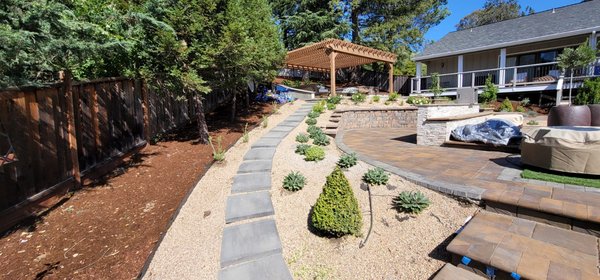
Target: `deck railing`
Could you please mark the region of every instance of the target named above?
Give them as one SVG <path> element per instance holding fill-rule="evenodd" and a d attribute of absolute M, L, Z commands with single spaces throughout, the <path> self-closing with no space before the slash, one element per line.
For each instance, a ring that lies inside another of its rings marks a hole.
<path fill-rule="evenodd" d="M 480 88 L 484 87 L 486 79 L 490 77 L 493 84 L 502 87 L 514 87 L 543 84 L 552 84 L 557 82 L 560 78 L 561 72 L 557 62 L 550 62 L 536 64 L 469 71 L 443 74 L 439 74 L 440 86 L 446 91 L 450 91 L 465 87 Z M 430 92 L 432 81 L 432 76 L 423 76 L 411 78 L 411 93 L 426 93 Z M 600 76 L 600 57 L 594 64 L 574 70 L 574 76 L 579 80 L 583 78 Z M 565 77 L 570 77 L 570 71 L 566 71 Z"/>

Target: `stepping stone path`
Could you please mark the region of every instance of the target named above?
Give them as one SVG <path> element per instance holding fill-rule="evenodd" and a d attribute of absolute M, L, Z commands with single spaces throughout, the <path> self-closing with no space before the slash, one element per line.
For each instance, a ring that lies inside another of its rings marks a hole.
<path fill-rule="evenodd" d="M 253 144 L 245 156 L 232 185 L 231 194 L 227 200 L 225 219 L 225 226 L 222 240 L 219 279 L 225 280 L 242 279 L 293 279 L 282 255 L 282 247 L 273 216 L 274 210 L 270 195 L 272 160 L 278 145 L 289 133 L 302 122 L 307 114 L 311 111 L 313 103 L 305 103 L 299 109 Z M 267 216 L 268 218 L 244 223 L 244 221 Z"/>

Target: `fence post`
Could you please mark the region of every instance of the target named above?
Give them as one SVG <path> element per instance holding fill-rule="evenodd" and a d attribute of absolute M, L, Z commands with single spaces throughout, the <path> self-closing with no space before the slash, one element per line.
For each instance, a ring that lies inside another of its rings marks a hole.
<path fill-rule="evenodd" d="M 100 129 L 98 117 L 99 112 L 98 101 L 98 97 L 96 88 L 96 84 L 91 86 L 90 99 L 91 119 L 94 136 L 95 152 L 96 155 L 99 159 L 101 156 L 101 147 L 102 145 L 100 137 L 101 134 Z"/>
<path fill-rule="evenodd" d="M 64 93 L 66 104 L 67 133 L 67 139 L 69 146 L 70 155 L 70 159 L 72 163 L 72 174 L 74 178 L 76 183 L 76 187 L 81 187 L 81 177 L 79 164 L 78 157 L 77 141 L 75 128 L 73 91 L 72 90 L 72 75 L 70 71 L 65 71 L 64 76 Z"/>
<path fill-rule="evenodd" d="M 142 105 L 143 115 L 143 136 L 146 141 L 150 141 L 150 138 L 149 107 L 148 100 L 148 94 L 146 85 L 143 80 L 140 80 L 141 90 Z"/>

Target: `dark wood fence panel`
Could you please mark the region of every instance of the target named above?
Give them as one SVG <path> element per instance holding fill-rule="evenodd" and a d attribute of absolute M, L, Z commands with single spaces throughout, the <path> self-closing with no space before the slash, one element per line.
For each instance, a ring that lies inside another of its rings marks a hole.
<path fill-rule="evenodd" d="M 70 154 L 67 130 L 67 102 L 62 84 L 55 84 L 47 87 L 34 89 L 12 89 L 0 93 L 0 154 L 4 155 L 9 149 L 9 139 L 19 160 L 0 165 L 0 230 L 37 210 L 48 206 L 28 206 L 60 189 L 64 191 L 74 183 L 74 166 Z M 145 144 L 146 138 L 175 128 L 194 119 L 198 97 L 178 98 L 171 94 L 149 91 L 145 93 L 145 87 L 141 82 L 124 78 L 109 78 L 100 80 L 74 84 L 72 88 L 73 114 L 79 171 L 85 175 L 119 160 L 125 155 Z M 214 92 L 205 96 L 204 103 L 204 112 L 210 112 L 231 100 L 231 95 Z M 147 94 L 147 114 L 148 124 L 144 125 L 144 94 Z"/>

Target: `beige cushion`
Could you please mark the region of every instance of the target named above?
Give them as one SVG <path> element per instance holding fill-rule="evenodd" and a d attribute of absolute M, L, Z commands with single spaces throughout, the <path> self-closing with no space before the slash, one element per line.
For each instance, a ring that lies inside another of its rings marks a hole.
<path fill-rule="evenodd" d="M 521 153 L 523 163 L 547 169 L 565 172 L 600 175 L 600 128 L 596 127 L 562 127 L 545 127 L 537 128 L 525 133 L 523 139 L 521 146 Z"/>

